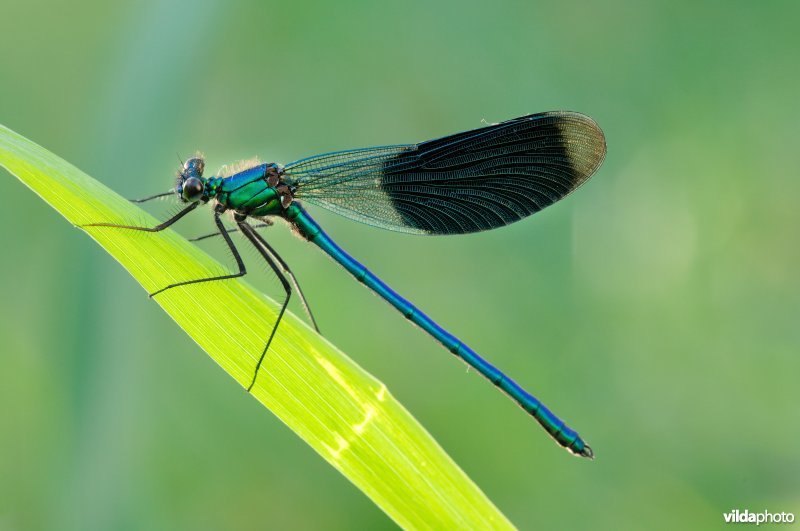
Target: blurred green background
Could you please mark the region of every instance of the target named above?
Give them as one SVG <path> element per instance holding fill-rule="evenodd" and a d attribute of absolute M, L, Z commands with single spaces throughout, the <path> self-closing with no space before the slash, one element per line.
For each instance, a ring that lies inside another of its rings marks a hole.
<path fill-rule="evenodd" d="M 797 2 L 434 2 L 172 2 L 39 2 L 4 0 L 0 38 L 0 122 L 34 140 L 130 198 L 168 190 L 181 157 L 202 149 L 211 169 L 246 156 L 285 162 L 320 152 L 371 145 L 419 141 L 535 111 L 573 109 L 593 116 L 606 131 L 609 154 L 599 173 L 578 193 L 533 218 L 489 233 L 442 239 L 383 232 L 316 210 L 312 211 L 338 242 L 420 307 L 543 399 L 585 437 L 598 453 L 595 462 L 576 459 L 557 447 L 529 417 L 320 253 L 277 226 L 266 234 L 297 272 L 326 336 L 383 381 L 514 523 L 525 529 L 714 528 L 731 508 L 793 512 L 800 518 L 800 337 L 799 314 L 800 80 Z M 252 399 L 193 343 L 111 258 L 9 175 L 4 173 L 0 318 L 0 529 L 383 529 L 395 526 L 378 508 Z M 252 282 L 276 296 L 280 286 L 247 250 Z M 189 237 L 210 231 L 210 215 L 198 215 L 177 228 Z M 231 261 L 219 242 L 202 244 L 221 259 Z M 165 201 L 150 210 L 157 214 L 170 209 Z"/>

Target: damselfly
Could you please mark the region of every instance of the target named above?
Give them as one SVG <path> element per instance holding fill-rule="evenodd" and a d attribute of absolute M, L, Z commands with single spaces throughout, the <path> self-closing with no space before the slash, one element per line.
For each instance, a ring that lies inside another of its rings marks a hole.
<path fill-rule="evenodd" d="M 513 223 L 557 202 L 585 182 L 603 162 L 606 149 L 603 133 L 592 119 L 574 112 L 551 112 L 530 115 L 416 144 L 394 145 L 342 151 L 308 157 L 286 165 L 254 162 L 227 174 L 204 178 L 204 158 L 197 156 L 184 162 L 175 187 L 169 192 L 142 199 L 137 202 L 175 194 L 187 207 L 154 228 L 100 223 L 86 225 L 156 232 L 167 228 L 200 205 L 212 202 L 217 233 L 225 240 L 239 266 L 237 273 L 170 284 L 151 294 L 186 285 L 234 278 L 246 275 L 245 266 L 229 232 L 241 231 L 268 263 L 283 286 L 285 297 L 269 337 L 256 365 L 248 391 L 252 388 L 292 294 L 296 291 L 315 329 L 316 323 L 290 267 L 247 219 L 270 225 L 276 216 L 285 219 L 302 237 L 317 245 L 340 265 L 453 353 L 479 372 L 532 415 L 559 444 L 578 456 L 593 457 L 593 452 L 582 438 L 533 396 L 410 303 L 337 245 L 310 216 L 300 201 L 315 204 L 355 220 L 389 230 L 421 234 L 462 234 L 487 230 Z M 220 215 L 230 210 L 237 228 L 226 229 Z"/>

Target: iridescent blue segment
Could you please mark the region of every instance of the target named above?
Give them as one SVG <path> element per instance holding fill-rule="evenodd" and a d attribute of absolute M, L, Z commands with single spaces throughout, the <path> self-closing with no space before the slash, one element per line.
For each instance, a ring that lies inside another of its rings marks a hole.
<path fill-rule="evenodd" d="M 593 457 L 593 452 L 574 430 L 570 428 L 539 401 L 498 369 L 481 357 L 467 345 L 440 326 L 410 302 L 397 293 L 335 243 L 300 205 L 294 203 L 286 210 L 285 217 L 295 225 L 303 236 L 318 246 L 354 276 L 358 280 L 388 302 L 407 318 L 428 333 L 452 353 L 462 359 L 504 392 L 526 411 L 533 416 L 550 435 L 562 446 L 574 454 L 586 457 Z"/>

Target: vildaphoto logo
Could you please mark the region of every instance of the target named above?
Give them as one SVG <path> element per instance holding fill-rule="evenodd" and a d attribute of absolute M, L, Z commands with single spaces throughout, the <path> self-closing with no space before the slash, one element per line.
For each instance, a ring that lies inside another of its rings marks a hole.
<path fill-rule="evenodd" d="M 781 512 L 771 513 L 766 510 L 762 512 L 751 512 L 746 509 L 742 511 L 735 509 L 727 513 L 723 513 L 725 523 L 749 523 L 759 525 L 763 523 L 794 523 L 795 517 L 793 513 L 785 512 Z"/>

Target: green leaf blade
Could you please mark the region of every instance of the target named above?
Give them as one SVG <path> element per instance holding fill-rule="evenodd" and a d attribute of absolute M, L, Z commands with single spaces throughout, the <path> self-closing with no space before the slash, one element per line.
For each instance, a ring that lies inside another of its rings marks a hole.
<path fill-rule="evenodd" d="M 252 394 L 401 526 L 407 528 L 461 528 L 506 529 L 514 527 L 395 398 L 386 387 L 296 317 L 287 313 L 271 346 L 267 362 L 260 372 Z M 248 385 L 277 313 L 278 305 L 242 281 L 236 280 L 188 286 L 158 294 L 155 301 L 227 372 L 244 387 Z M 57 156 L 8 129 L 0 125 L 0 163 L 74 225 L 102 222 L 155 225 L 157 220 Z M 216 275 L 224 269 L 219 263 L 170 229 L 155 234 L 93 226 L 86 231 L 150 293 L 173 282 Z"/>

